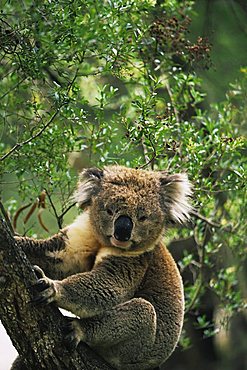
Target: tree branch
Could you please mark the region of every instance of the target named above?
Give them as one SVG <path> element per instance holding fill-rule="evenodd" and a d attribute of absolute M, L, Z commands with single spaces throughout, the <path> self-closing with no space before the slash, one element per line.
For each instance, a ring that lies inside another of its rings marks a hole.
<path fill-rule="evenodd" d="M 200 219 L 205 222 L 209 225 L 213 227 L 219 228 L 223 226 L 219 223 L 217 223 L 205 217 L 194 210 L 193 209 L 190 213 L 195 217 L 199 219 Z"/>
<path fill-rule="evenodd" d="M 66 103 L 63 103 L 56 111 L 51 117 L 49 121 L 34 135 L 32 136 L 28 139 L 20 143 L 16 143 L 6 154 L 1 157 L 0 156 L 0 161 L 2 161 L 4 160 L 14 152 L 18 150 L 25 145 L 29 143 L 41 135 L 48 127 L 53 121 L 60 111 L 61 107 Z"/>
<path fill-rule="evenodd" d="M 195 289 L 193 294 L 191 300 L 185 310 L 185 314 L 186 314 L 191 311 L 194 307 L 201 293 L 204 286 L 204 273 L 205 265 L 206 245 L 211 237 L 211 233 L 210 228 L 208 223 L 205 228 L 203 239 L 201 243 L 197 240 L 195 232 L 194 233 L 195 240 L 197 245 L 200 250 L 199 255 L 199 268 L 200 268 L 198 276 L 195 282 L 194 283 Z"/>
<path fill-rule="evenodd" d="M 63 337 L 61 328 L 64 324 L 64 318 L 55 305 L 41 306 L 38 307 L 30 303 L 32 298 L 30 288 L 37 279 L 30 263 L 21 249 L 17 244 L 6 223 L 0 219 L 0 319 L 18 352 L 21 356 L 27 369 L 32 369 L 36 368 L 50 370 L 59 369 L 82 370 L 80 369 L 95 370 L 109 370 L 112 368 L 107 364 L 89 348 L 85 344 L 80 344 L 75 352 L 70 353 L 63 343 Z"/>
<path fill-rule="evenodd" d="M 13 86 L 6 92 L 0 97 L 0 101 L 1 100 L 11 92 L 14 90 L 23 83 L 26 79 L 26 77 L 23 78 L 17 83 Z"/>
<path fill-rule="evenodd" d="M 3 203 L 2 202 L 1 197 L 0 199 L 0 209 L 3 216 L 8 226 L 8 229 L 9 227 L 11 233 L 14 234 L 14 228 L 12 226 L 10 219 L 6 210 L 4 207 Z"/>

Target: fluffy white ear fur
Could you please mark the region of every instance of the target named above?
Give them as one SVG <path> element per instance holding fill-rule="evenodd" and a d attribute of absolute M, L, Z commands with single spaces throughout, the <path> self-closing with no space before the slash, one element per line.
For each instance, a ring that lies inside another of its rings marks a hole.
<path fill-rule="evenodd" d="M 189 219 L 189 214 L 192 209 L 190 202 L 190 198 L 192 194 L 192 186 L 188 179 L 187 174 L 183 173 L 179 174 L 169 175 L 167 173 L 163 173 L 160 178 L 161 194 L 162 206 L 164 210 L 168 213 L 168 217 L 172 221 L 182 223 Z"/>
<path fill-rule="evenodd" d="M 80 207 L 82 208 L 90 204 L 92 196 L 96 195 L 100 189 L 101 180 L 103 176 L 103 171 L 99 169 L 95 168 L 88 168 L 90 169 L 86 169 L 81 173 L 77 189 L 74 194 L 73 196 L 73 200 L 77 202 Z"/>

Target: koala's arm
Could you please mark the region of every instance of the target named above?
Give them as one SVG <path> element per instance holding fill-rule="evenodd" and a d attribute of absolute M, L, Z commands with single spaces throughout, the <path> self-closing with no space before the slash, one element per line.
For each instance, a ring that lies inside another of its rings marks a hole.
<path fill-rule="evenodd" d="M 39 265 L 45 271 L 47 275 L 53 278 L 61 278 L 61 273 L 59 270 L 59 266 L 61 261 L 55 257 L 49 256 L 49 252 L 54 252 L 59 251 L 65 248 L 66 244 L 67 237 L 65 232 L 62 231 L 47 239 L 37 239 L 26 237 L 22 237 L 16 236 L 15 239 L 17 246 L 22 248 L 22 249 L 27 256 L 30 261 L 33 265 Z"/>
<path fill-rule="evenodd" d="M 118 304 L 126 301 L 134 296 L 134 293 L 142 280 L 148 266 L 149 257 L 148 253 L 144 255 L 136 257 L 120 257 L 112 256 L 106 258 L 93 269 L 89 272 L 74 274 L 60 281 L 48 279 L 41 271 L 40 279 L 37 285 L 38 295 L 34 300 L 38 303 L 47 303 L 54 302 L 60 307 L 70 311 L 74 314 L 82 318 L 91 317 L 102 313 Z"/>

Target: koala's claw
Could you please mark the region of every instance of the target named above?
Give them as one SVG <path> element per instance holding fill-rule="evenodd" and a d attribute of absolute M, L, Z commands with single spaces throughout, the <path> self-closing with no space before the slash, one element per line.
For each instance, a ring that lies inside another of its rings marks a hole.
<path fill-rule="evenodd" d="M 74 351 L 77 347 L 79 343 L 82 339 L 82 330 L 79 321 L 79 319 L 73 318 L 66 318 L 66 323 L 63 327 L 62 330 L 63 332 L 65 345 L 72 351 Z"/>
<path fill-rule="evenodd" d="M 55 283 L 53 280 L 46 277 L 43 271 L 40 267 L 36 266 L 33 267 L 37 277 L 38 277 L 38 281 L 32 286 L 33 296 L 31 302 L 35 304 L 48 304 L 54 301 L 56 293 Z"/>
<path fill-rule="evenodd" d="M 35 296 L 37 297 L 33 297 L 31 301 L 34 305 L 35 304 L 40 305 L 41 304 L 45 305 L 49 303 L 47 299 L 47 298 L 40 296 Z"/>
<path fill-rule="evenodd" d="M 38 266 L 37 265 L 33 265 L 33 269 L 38 279 L 44 278 L 46 277 L 44 271 Z"/>
<path fill-rule="evenodd" d="M 42 291 L 49 288 L 50 287 L 50 283 L 43 279 L 41 279 L 34 285 L 35 289 L 39 292 L 43 292 Z"/>

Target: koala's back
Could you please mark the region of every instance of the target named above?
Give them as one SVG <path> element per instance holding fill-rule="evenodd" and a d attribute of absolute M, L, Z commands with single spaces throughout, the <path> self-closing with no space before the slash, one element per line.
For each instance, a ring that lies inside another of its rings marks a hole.
<path fill-rule="evenodd" d="M 157 315 L 157 329 L 156 340 L 149 357 L 160 357 L 164 362 L 164 351 L 169 355 L 176 345 L 182 329 L 184 310 L 184 298 L 182 280 L 176 264 L 167 248 L 161 244 L 155 248 L 148 270 L 138 291 L 135 296 L 147 299 L 154 307 Z"/>

